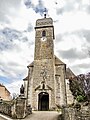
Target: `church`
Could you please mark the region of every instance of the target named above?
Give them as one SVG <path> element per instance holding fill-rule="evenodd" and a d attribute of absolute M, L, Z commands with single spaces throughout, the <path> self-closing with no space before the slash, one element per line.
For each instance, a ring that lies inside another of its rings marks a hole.
<path fill-rule="evenodd" d="M 43 17 L 45 18 L 39 19 L 36 21 L 35 32 L 35 44 L 34 57 L 34 61 L 27 66 L 28 70 L 28 74 L 26 78 L 24 80 L 23 78 L 24 84 L 24 95 L 27 99 L 27 104 L 31 106 L 33 110 L 45 111 L 46 110 L 55 110 L 58 105 L 61 106 L 66 106 L 67 104 L 67 93 L 66 80 L 66 76 L 69 76 L 65 74 L 67 73 L 67 71 L 66 64 L 59 59 L 55 54 L 54 56 L 54 38 L 55 40 L 54 30 L 53 19 L 51 18 L 46 18 L 46 16 Z M 75 75 L 71 73 L 70 76 L 74 76 Z M 71 100 L 71 97 L 70 98 Z"/>

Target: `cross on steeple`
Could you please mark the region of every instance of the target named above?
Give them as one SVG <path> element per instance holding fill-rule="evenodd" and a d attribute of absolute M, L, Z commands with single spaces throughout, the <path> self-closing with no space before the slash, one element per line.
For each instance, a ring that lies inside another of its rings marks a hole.
<path fill-rule="evenodd" d="M 44 13 L 44 17 L 45 19 L 47 14 L 46 13 L 47 11 L 45 7 Z"/>

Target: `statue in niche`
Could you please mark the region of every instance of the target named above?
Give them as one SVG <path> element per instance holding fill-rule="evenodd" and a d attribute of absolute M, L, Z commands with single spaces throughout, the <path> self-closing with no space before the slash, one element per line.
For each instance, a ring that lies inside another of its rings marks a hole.
<path fill-rule="evenodd" d="M 45 84 L 43 82 L 42 89 L 45 89 Z"/>
<path fill-rule="evenodd" d="M 22 83 L 20 90 L 20 95 L 24 94 L 24 87 Z"/>
<path fill-rule="evenodd" d="M 42 86 L 43 91 L 45 88 L 45 82 L 44 80 L 41 82 Z"/>

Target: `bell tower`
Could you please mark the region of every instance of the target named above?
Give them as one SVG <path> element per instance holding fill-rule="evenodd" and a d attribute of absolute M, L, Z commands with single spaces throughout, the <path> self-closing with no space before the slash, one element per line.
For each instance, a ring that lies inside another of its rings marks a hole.
<path fill-rule="evenodd" d="M 34 60 L 48 59 L 52 59 L 54 54 L 54 46 L 53 48 L 54 44 L 53 46 L 54 33 L 54 29 L 53 22 L 52 18 L 46 18 L 46 15 L 45 18 L 41 19 L 39 19 L 36 21 L 36 25 L 35 30 L 36 31 L 35 38 L 35 51 Z"/>
<path fill-rule="evenodd" d="M 54 71 L 54 46 L 53 42 L 54 38 L 54 29 L 53 22 L 52 18 L 46 18 L 46 15 L 43 19 L 39 19 L 36 21 L 35 34 L 35 44 L 34 61 L 33 75 L 32 94 L 32 99 L 33 97 L 32 104 L 32 108 L 36 109 L 37 110 L 48 110 L 52 107 L 55 106 L 55 91 Z"/>

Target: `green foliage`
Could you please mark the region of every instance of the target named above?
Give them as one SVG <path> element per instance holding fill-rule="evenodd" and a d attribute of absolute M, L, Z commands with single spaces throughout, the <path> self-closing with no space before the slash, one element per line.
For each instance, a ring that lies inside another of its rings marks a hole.
<path fill-rule="evenodd" d="M 74 78 L 69 80 L 70 85 L 69 83 L 70 87 L 70 89 L 75 99 L 79 102 L 84 102 L 88 100 L 87 96 L 85 92 L 84 78 L 84 76 L 82 77 L 83 76 L 78 76 Z"/>
<path fill-rule="evenodd" d="M 78 99 L 77 97 L 80 96 L 84 96 L 84 91 L 83 93 L 82 85 L 81 87 L 76 79 L 74 80 L 70 80 L 70 91 L 71 89 L 73 96 L 74 94 L 74 97 Z"/>
<path fill-rule="evenodd" d="M 76 97 L 76 100 L 79 102 L 83 102 L 85 100 L 85 96 L 79 95 Z"/>

